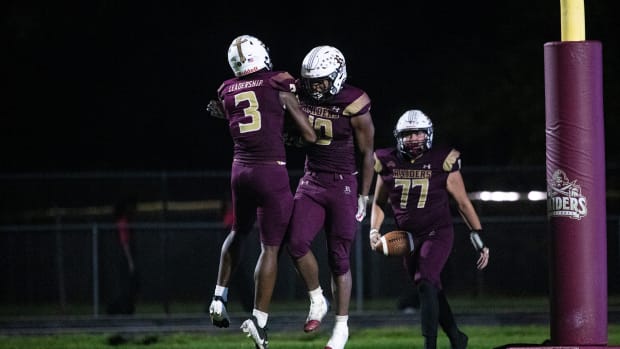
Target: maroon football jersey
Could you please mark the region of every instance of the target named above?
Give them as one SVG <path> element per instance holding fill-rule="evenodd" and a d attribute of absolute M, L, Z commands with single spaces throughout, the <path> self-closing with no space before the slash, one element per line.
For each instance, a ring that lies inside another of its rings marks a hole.
<path fill-rule="evenodd" d="M 306 171 L 352 174 L 357 170 L 355 155 L 354 131 L 351 125 L 351 118 L 364 114 L 370 110 L 371 104 L 369 96 L 363 90 L 345 83 L 340 92 L 322 104 L 318 104 L 309 97 L 303 97 L 301 101 L 302 108 L 309 116 L 310 122 L 318 133 L 319 140 L 315 144 L 307 146 L 306 153 Z"/>
<path fill-rule="evenodd" d="M 433 147 L 419 158 L 413 161 L 399 153 L 396 148 L 376 149 L 375 154 L 375 170 L 381 177 L 389 191 L 389 197 L 397 226 L 401 229 L 409 231 L 417 235 L 426 233 L 444 226 L 452 226 L 452 217 L 449 205 L 449 194 L 446 188 L 447 178 L 450 172 L 460 170 L 460 153 L 456 149 L 441 147 Z"/>
<path fill-rule="evenodd" d="M 234 142 L 234 159 L 246 163 L 276 161 L 285 162 L 286 157 L 282 134 L 284 125 L 285 111 L 279 99 L 279 91 L 296 93 L 295 79 L 287 72 L 279 71 L 262 71 L 245 76 L 233 78 L 226 81 L 218 88 L 218 96 L 223 102 L 224 109 L 229 123 L 229 130 Z"/>

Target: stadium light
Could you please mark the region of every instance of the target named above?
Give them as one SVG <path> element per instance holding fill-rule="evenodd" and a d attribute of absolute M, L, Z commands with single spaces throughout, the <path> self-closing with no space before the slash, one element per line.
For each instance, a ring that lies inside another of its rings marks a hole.
<path fill-rule="evenodd" d="M 481 191 L 479 192 L 472 192 L 469 196 L 471 200 L 489 201 L 498 202 L 530 201 L 537 201 L 546 200 L 546 193 L 541 191 L 531 191 L 526 193 L 522 193 L 511 191 Z"/>

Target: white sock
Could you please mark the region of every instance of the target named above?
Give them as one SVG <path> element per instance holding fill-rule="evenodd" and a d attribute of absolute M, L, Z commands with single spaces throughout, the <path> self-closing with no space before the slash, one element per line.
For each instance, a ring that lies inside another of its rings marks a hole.
<path fill-rule="evenodd" d="M 214 293 L 215 296 L 220 296 L 225 301 L 223 302 L 227 302 L 228 287 L 220 286 L 221 285 L 216 285 Z"/>
<path fill-rule="evenodd" d="M 308 292 L 308 293 L 312 302 L 318 302 L 322 300 L 323 295 L 323 291 L 321 287 L 319 285 L 319 287 L 315 289 Z"/>
<path fill-rule="evenodd" d="M 334 328 L 331 336 L 326 346 L 332 348 L 339 349 L 344 348 L 348 339 L 348 335 L 349 335 L 347 322 L 348 320 L 348 315 L 336 315 Z"/>
<path fill-rule="evenodd" d="M 349 316 L 347 315 L 336 315 L 335 318 L 335 322 L 334 329 L 344 329 L 348 328 L 348 320 Z"/>
<path fill-rule="evenodd" d="M 259 327 L 264 328 L 266 325 L 268 318 L 268 313 L 266 313 L 255 308 L 254 307 L 252 314 L 255 318 L 256 317 Z"/>

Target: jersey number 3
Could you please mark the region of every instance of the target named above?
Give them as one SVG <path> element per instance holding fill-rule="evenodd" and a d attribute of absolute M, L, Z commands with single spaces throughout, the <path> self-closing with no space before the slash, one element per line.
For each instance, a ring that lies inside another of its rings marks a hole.
<path fill-rule="evenodd" d="M 259 104 L 254 91 L 247 91 L 235 95 L 235 105 L 238 106 L 242 101 L 247 101 L 249 106 L 243 109 L 245 117 L 250 117 L 250 122 L 242 123 L 241 121 L 239 124 L 239 132 L 242 133 L 253 132 L 261 129 L 261 114 L 259 110 Z"/>

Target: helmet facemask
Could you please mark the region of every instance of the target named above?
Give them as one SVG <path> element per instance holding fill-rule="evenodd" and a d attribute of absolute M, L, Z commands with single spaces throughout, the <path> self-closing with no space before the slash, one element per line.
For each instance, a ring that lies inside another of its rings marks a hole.
<path fill-rule="evenodd" d="M 306 94 L 318 101 L 323 101 L 340 92 L 347 77 L 345 58 L 338 49 L 328 46 L 320 46 L 313 49 L 307 54 L 302 63 L 301 75 L 302 77 L 302 86 Z"/>
<path fill-rule="evenodd" d="M 423 153 L 431 149 L 433 138 L 433 124 L 429 118 L 419 110 L 409 110 L 400 117 L 395 128 L 394 133 L 397 143 L 397 147 L 400 152 L 414 159 L 418 157 Z M 422 132 L 424 135 L 424 139 L 408 140 L 406 139 L 409 134 Z"/>
<path fill-rule="evenodd" d="M 426 129 L 421 129 L 417 130 L 406 130 L 401 132 L 396 136 L 397 140 L 397 146 L 399 151 L 407 155 L 412 158 L 416 158 L 426 151 L 430 149 L 431 144 L 429 140 L 429 136 Z M 412 140 L 406 139 L 410 134 L 418 132 L 422 132 L 424 135 L 424 139 L 420 140 Z"/>
<path fill-rule="evenodd" d="M 325 100 L 334 95 L 333 90 L 333 78 L 330 76 L 326 77 L 316 78 L 312 79 L 302 78 L 302 86 L 306 94 L 309 95 L 316 100 L 319 101 Z"/>

